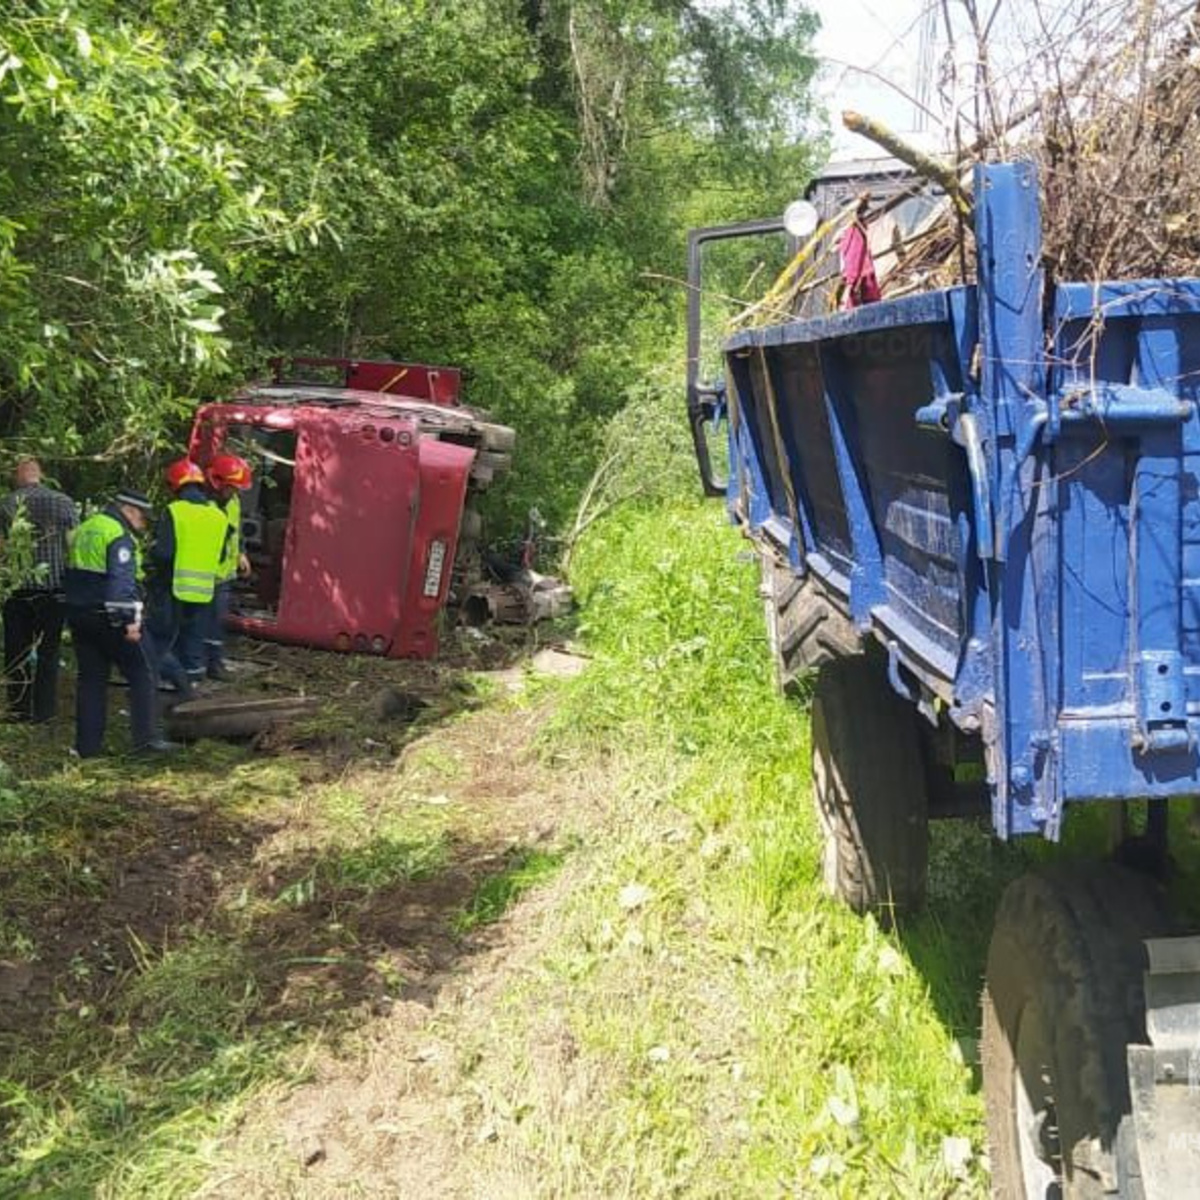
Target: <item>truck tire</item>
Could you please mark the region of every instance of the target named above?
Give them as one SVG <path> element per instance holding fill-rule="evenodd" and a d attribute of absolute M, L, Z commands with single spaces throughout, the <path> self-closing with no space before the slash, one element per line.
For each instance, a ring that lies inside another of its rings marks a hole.
<path fill-rule="evenodd" d="M 861 652 L 861 642 L 851 623 L 817 590 L 811 576 L 799 577 L 789 565 L 778 563 L 773 555 L 764 553 L 761 557 L 761 588 L 769 646 L 774 665 L 776 685 L 781 694 L 799 696 L 805 693 L 805 681 L 814 669 L 836 657 L 847 657 Z"/>
<path fill-rule="evenodd" d="M 821 666 L 813 698 L 811 722 L 813 792 L 823 839 L 823 876 L 826 889 L 858 912 L 877 911 L 885 920 L 920 908 L 924 901 L 928 859 L 928 805 L 924 764 L 915 708 L 894 693 L 881 666 L 872 656 L 836 659 Z"/>
<path fill-rule="evenodd" d="M 994 1197 L 1005 1200 L 1042 1200 L 1050 1196 L 1074 1200 L 1144 1200 L 1129 1102 L 1126 1044 L 1146 1041 L 1143 975 L 1146 963 L 1142 939 L 1169 935 L 1173 927 L 1158 889 L 1149 877 L 1106 863 L 1087 868 L 1069 867 L 1028 874 L 1009 885 L 1000 903 L 989 950 L 983 999 L 981 1055 Z"/>

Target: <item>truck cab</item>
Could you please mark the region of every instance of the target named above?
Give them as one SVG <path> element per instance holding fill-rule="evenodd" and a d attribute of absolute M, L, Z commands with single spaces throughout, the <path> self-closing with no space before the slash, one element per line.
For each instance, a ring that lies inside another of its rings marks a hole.
<path fill-rule="evenodd" d="M 241 545 L 251 564 L 250 577 L 236 581 L 230 627 L 263 639 L 398 658 L 431 658 L 437 654 L 441 612 L 457 602 L 476 562 L 480 518 L 472 502 L 510 462 L 514 433 L 460 402 L 461 379 L 457 369 L 420 364 L 339 359 L 275 359 L 270 380 L 248 385 L 228 400 L 203 405 L 196 413 L 190 443 L 191 456 L 202 466 L 222 450 L 240 454 L 254 466 L 254 485 L 241 496 Z"/>

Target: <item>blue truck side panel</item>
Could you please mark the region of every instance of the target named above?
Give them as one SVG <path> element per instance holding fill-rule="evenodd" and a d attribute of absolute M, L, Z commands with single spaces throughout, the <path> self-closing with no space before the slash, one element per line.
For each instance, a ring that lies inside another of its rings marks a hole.
<path fill-rule="evenodd" d="M 975 187 L 978 284 L 870 305 L 845 314 L 739 332 L 725 346 L 732 416 L 730 508 L 753 536 L 771 543 L 887 652 L 892 682 L 925 712 L 984 739 L 996 830 L 1003 836 L 1034 832 L 1057 838 L 1066 802 L 1200 793 L 1200 346 L 1200 280 L 1155 280 L 1048 287 L 1042 273 L 1037 181 L 1031 165 L 979 167 Z"/>

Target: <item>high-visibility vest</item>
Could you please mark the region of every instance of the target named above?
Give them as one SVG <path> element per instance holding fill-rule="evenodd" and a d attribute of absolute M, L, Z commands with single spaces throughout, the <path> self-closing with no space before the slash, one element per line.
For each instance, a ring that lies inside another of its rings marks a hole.
<path fill-rule="evenodd" d="M 240 551 L 241 502 L 239 494 L 235 491 L 226 502 L 224 513 L 229 530 L 224 545 L 224 551 L 218 567 L 217 578 L 218 582 L 227 582 L 237 575 Z"/>
<path fill-rule="evenodd" d="M 76 530 L 68 548 L 68 568 L 105 575 L 108 571 L 108 550 L 112 543 L 120 538 L 128 536 L 129 532 L 116 518 L 105 512 L 96 512 L 81 523 Z M 138 548 L 134 543 L 135 575 L 141 578 L 140 555 Z"/>
<path fill-rule="evenodd" d="M 172 593 L 176 599 L 187 603 L 206 604 L 212 600 L 228 526 L 224 513 L 213 504 L 176 500 L 167 507 L 172 519 L 175 545 Z"/>

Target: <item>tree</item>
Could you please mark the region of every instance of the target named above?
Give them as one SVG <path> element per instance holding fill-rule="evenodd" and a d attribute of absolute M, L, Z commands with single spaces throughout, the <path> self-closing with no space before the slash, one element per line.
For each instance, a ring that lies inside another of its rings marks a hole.
<path fill-rule="evenodd" d="M 199 52 L 173 62 L 158 34 L 116 20 L 103 4 L 73 12 L 31 2 L 0 25 L 0 289 L 0 383 L 6 431 L 63 456 L 89 452 L 115 461 L 135 450 L 152 449 L 195 392 L 220 374 L 231 349 L 223 327 L 226 296 L 260 248 L 319 234 L 323 217 L 311 206 L 284 214 L 251 172 L 246 146 L 265 140 L 294 104 L 284 77 L 264 60 L 233 64 Z M 237 140 L 221 136 L 222 129 L 237 129 Z"/>
<path fill-rule="evenodd" d="M 273 350 L 396 357 L 458 363 L 468 369 L 469 399 L 519 427 L 526 445 L 496 512 L 513 523 L 532 500 L 561 518 L 595 465 L 603 423 L 625 403 L 646 359 L 668 342 L 680 298 L 647 277 L 677 271 L 688 221 L 754 215 L 793 195 L 810 163 L 804 129 L 813 17 L 788 0 L 721 5 L 674 0 L 465 0 L 455 4 L 290 0 L 184 5 L 175 0 L 85 0 L 68 10 L 29 0 L 0 19 L 0 367 L 3 432 L 61 456 L 95 456 L 118 469 L 140 468 L 182 429 L 196 398 L 228 387 Z"/>

